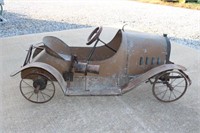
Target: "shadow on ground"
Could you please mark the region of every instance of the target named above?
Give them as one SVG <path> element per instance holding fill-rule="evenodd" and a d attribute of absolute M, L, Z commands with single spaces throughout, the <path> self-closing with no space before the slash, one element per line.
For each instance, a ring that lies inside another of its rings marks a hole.
<path fill-rule="evenodd" d="M 49 20 L 33 19 L 29 16 L 21 14 L 14 13 L 12 12 L 4 11 L 4 18 L 8 21 L 5 23 L 0 25 L 0 38 L 3 37 L 7 37 L 19 35 L 32 34 L 36 33 L 49 32 L 65 30 L 74 29 L 92 27 L 87 25 L 73 24 L 64 22 L 63 23 L 61 19 L 61 22 L 53 20 L 51 21 Z"/>

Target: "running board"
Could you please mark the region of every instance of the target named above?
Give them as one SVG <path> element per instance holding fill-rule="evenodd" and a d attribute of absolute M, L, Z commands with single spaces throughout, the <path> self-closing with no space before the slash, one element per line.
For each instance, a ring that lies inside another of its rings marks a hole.
<path fill-rule="evenodd" d="M 110 87 L 108 88 L 107 88 L 99 90 L 86 90 L 75 88 L 71 88 L 66 91 L 65 95 L 68 96 L 112 96 L 121 95 L 121 88 L 119 87 Z"/>

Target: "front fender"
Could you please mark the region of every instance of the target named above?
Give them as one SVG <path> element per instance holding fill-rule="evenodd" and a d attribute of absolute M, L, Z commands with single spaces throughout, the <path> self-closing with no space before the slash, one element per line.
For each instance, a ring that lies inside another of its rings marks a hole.
<path fill-rule="evenodd" d="M 186 78 L 190 86 L 191 82 L 191 81 L 188 75 L 187 75 L 182 71 L 186 71 L 186 68 L 180 65 L 174 64 L 163 64 L 165 65 L 161 65 L 150 70 L 142 74 L 136 78 L 130 80 L 128 83 L 121 87 L 122 91 L 122 93 L 125 93 L 131 90 L 139 85 L 143 82 L 144 82 L 149 79 L 153 77 L 162 72 L 164 72 L 170 70 L 178 70 L 183 73 L 183 74 Z"/>
<path fill-rule="evenodd" d="M 12 77 L 16 75 L 21 72 L 23 72 L 27 70 L 29 71 L 27 72 L 35 72 L 36 69 L 41 69 L 43 74 L 44 71 L 44 73 L 47 72 L 53 76 L 56 80 L 60 86 L 62 90 L 64 93 L 65 95 L 66 93 L 67 89 L 66 91 L 67 84 L 63 78 L 60 72 L 53 67 L 45 63 L 38 62 L 34 62 L 32 63 L 25 65 L 27 66 L 22 67 L 18 70 L 12 74 L 10 76 Z"/>

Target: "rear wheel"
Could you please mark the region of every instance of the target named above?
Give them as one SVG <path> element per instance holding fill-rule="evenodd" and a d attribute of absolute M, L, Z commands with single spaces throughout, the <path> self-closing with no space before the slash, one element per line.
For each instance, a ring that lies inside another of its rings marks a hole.
<path fill-rule="evenodd" d="M 152 88 L 153 94 L 159 101 L 166 102 L 172 102 L 177 100 L 183 96 L 187 89 L 187 81 L 185 77 L 181 72 L 177 71 L 169 71 L 162 73 L 156 77 L 155 81 Z"/>
<path fill-rule="evenodd" d="M 32 102 L 35 103 L 43 103 L 47 102 L 52 99 L 55 93 L 55 86 L 52 80 L 44 74 L 38 73 L 31 73 L 23 77 L 23 78 L 20 83 L 20 90 L 22 94 L 27 100 Z"/>

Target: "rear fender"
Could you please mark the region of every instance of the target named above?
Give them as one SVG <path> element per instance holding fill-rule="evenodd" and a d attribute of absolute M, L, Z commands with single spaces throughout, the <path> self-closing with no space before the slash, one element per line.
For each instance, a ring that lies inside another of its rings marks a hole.
<path fill-rule="evenodd" d="M 16 75 L 21 72 L 21 77 L 23 78 L 26 74 L 31 73 L 41 72 L 42 73 L 47 74 L 48 77 L 53 80 L 58 82 L 59 85 L 64 93 L 65 95 L 66 91 L 67 83 L 65 81 L 62 76 L 60 72 L 53 67 L 47 64 L 39 62 L 35 62 L 28 64 L 25 66 L 21 68 L 12 74 L 10 76 L 12 77 Z"/>

